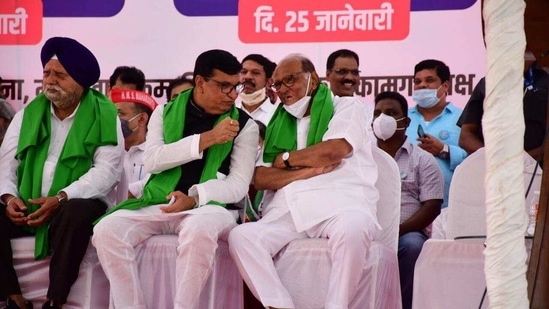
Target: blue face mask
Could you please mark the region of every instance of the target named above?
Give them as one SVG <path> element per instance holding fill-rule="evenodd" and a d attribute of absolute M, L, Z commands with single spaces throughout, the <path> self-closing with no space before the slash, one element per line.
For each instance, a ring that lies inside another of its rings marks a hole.
<path fill-rule="evenodd" d="M 436 96 L 438 91 L 442 86 L 442 84 L 439 88 L 435 89 L 419 89 L 414 91 L 413 94 L 413 99 L 416 103 L 420 107 L 428 109 L 434 107 L 440 100 L 440 98 Z"/>
<path fill-rule="evenodd" d="M 136 126 L 133 130 L 129 128 L 129 123 L 138 117 L 141 114 L 137 114 L 129 120 L 121 119 L 120 118 L 122 132 L 124 137 L 125 138 L 126 138 L 138 129 L 139 126 Z"/>

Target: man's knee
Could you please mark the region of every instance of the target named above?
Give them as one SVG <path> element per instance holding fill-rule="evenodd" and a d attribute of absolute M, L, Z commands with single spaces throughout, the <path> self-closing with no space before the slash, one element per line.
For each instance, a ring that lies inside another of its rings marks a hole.
<path fill-rule="evenodd" d="M 400 236 L 398 246 L 398 253 L 399 257 L 403 257 L 417 259 L 422 249 L 423 245 L 427 238 L 420 232 L 411 232 Z"/>
<path fill-rule="evenodd" d="M 93 229 L 92 244 L 96 247 L 100 246 L 101 244 L 105 244 L 107 240 L 112 238 L 114 236 L 118 235 L 114 228 L 117 223 L 116 217 L 112 216 L 106 216 L 105 218 L 101 219 L 101 221 L 95 225 Z"/>
<path fill-rule="evenodd" d="M 229 235 L 228 240 L 229 245 L 233 248 L 237 248 L 241 246 L 247 246 L 247 244 L 252 243 L 257 241 L 257 230 L 255 227 L 257 223 L 252 222 L 248 223 L 242 224 L 232 229 Z"/>
<path fill-rule="evenodd" d="M 375 222 L 366 214 L 362 212 L 346 212 L 341 215 L 335 222 L 329 237 L 332 238 L 340 238 L 348 240 L 367 242 L 371 242 L 372 238 L 373 238 Z"/>

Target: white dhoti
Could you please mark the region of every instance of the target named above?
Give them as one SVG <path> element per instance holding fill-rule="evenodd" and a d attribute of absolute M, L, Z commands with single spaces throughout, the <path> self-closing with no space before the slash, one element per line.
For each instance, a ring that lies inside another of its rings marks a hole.
<path fill-rule="evenodd" d="M 326 298 L 325 308 L 329 309 L 340 308 L 347 308 L 356 293 L 366 260 L 367 252 L 377 228 L 375 223 L 368 214 L 360 210 L 346 210 L 301 233 L 297 232 L 295 225 L 289 212 L 282 216 L 274 219 L 269 218 L 269 214 L 258 222 L 242 224 L 231 231 L 229 238 L 230 252 L 242 276 L 255 296 L 266 306 L 282 308 L 295 308 L 290 294 L 280 280 L 274 265 L 272 257 L 291 241 L 296 239 L 311 238 L 328 238 L 328 243 L 331 250 L 332 267 L 328 291 Z M 307 278 L 299 278 L 303 280 L 316 280 L 314 274 Z"/>
<path fill-rule="evenodd" d="M 196 308 L 202 290 L 212 271 L 218 239 L 227 239 L 228 233 L 236 225 L 234 215 L 223 207 L 208 205 L 184 212 L 172 214 L 162 214 L 158 205 L 134 210 L 119 210 L 104 218 L 95 226 L 92 241 L 97 250 L 99 260 L 110 283 L 111 293 L 115 308 L 120 309 L 133 308 L 138 309 L 146 308 L 138 272 L 135 247 L 139 244 L 153 235 L 166 234 L 177 234 L 179 238 L 178 253 L 176 264 L 176 285 L 175 308 Z"/>

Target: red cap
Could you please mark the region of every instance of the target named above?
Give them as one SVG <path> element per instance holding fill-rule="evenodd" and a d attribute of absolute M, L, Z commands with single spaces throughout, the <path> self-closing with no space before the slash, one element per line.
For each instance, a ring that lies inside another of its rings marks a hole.
<path fill-rule="evenodd" d="M 148 93 L 136 90 L 131 90 L 115 88 L 111 90 L 111 99 L 115 104 L 117 103 L 126 102 L 140 104 L 145 106 L 152 110 L 156 108 L 158 104 Z"/>

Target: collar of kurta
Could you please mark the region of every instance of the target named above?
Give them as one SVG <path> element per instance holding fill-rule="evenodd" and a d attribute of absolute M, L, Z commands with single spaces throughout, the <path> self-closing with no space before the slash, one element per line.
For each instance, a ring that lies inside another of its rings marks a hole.
<path fill-rule="evenodd" d="M 283 108 L 283 104 L 280 104 L 273 115 L 267 127 L 264 145 L 263 161 L 267 163 L 273 162 L 277 155 L 283 152 L 297 150 L 297 119 L 289 113 Z M 310 114 L 311 119 L 309 132 L 307 138 L 307 147 L 321 142 L 324 135 L 328 129 L 328 126 L 334 114 L 334 106 L 331 92 L 325 84 L 321 83 L 311 101 Z"/>

